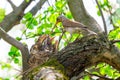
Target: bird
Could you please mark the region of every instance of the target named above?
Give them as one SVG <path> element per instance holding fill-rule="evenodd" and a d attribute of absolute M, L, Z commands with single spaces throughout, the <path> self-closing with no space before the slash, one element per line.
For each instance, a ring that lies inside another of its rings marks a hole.
<path fill-rule="evenodd" d="M 83 24 L 79 22 L 70 20 L 64 16 L 62 15 L 61 15 L 57 17 L 56 22 L 54 27 L 55 29 L 55 25 L 56 27 L 58 23 L 61 22 L 65 30 L 66 31 L 70 33 L 72 35 L 74 33 L 82 33 L 83 36 L 87 36 L 92 34 L 96 34 L 96 33 L 88 29 L 88 27 Z"/>

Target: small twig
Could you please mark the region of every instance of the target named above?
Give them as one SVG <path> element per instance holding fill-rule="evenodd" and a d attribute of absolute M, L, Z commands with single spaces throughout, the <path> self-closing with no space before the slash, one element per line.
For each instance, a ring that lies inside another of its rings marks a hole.
<path fill-rule="evenodd" d="M 120 40 L 112 40 L 111 43 L 113 44 L 119 42 L 120 42 Z"/>
<path fill-rule="evenodd" d="M 66 31 L 62 30 L 62 34 L 59 39 L 58 44 L 57 51 L 59 49 L 59 45 L 62 38 L 65 32 Z"/>
<path fill-rule="evenodd" d="M 10 4 L 14 11 L 16 8 L 16 7 L 14 3 L 10 0 L 7 0 Z"/>
<path fill-rule="evenodd" d="M 113 80 L 104 76 L 100 76 L 95 74 L 92 74 L 86 71 L 84 72 L 87 73 L 89 75 L 98 77 L 104 80 Z"/>
<path fill-rule="evenodd" d="M 20 38 L 22 38 L 25 33 L 26 35 L 26 32 L 28 28 L 26 28 L 22 33 Z"/>
<path fill-rule="evenodd" d="M 25 75 L 31 71 L 36 67 L 38 66 L 34 66 L 32 67 L 31 67 L 27 70 L 23 72 L 22 72 L 15 77 L 17 78 L 22 75 Z"/>
<path fill-rule="evenodd" d="M 37 12 L 37 11 L 41 9 L 43 5 L 46 1 L 47 0 L 39 0 L 39 2 L 33 7 L 31 9 L 29 12 L 31 12 L 34 16 Z"/>
<path fill-rule="evenodd" d="M 112 17 L 113 14 L 114 13 L 112 13 L 110 8 L 108 8 L 108 11 L 106 9 L 106 13 L 107 11 L 110 15 Z M 116 27 L 113 22 L 112 18 L 111 19 L 110 17 L 110 22 L 113 26 L 115 28 Z M 107 1 L 107 3 L 109 3 L 108 0 Z"/>
<path fill-rule="evenodd" d="M 95 0 L 98 7 L 101 14 L 102 20 L 103 20 L 104 28 L 106 34 L 107 36 L 107 28 L 104 16 L 101 8 L 98 2 L 98 0 Z"/>
<path fill-rule="evenodd" d="M 52 35 L 54 29 L 55 29 L 56 26 L 57 28 L 56 24 L 55 24 L 52 29 L 51 32 Z"/>
<path fill-rule="evenodd" d="M 48 5 L 51 6 L 49 0 L 47 0 Z"/>

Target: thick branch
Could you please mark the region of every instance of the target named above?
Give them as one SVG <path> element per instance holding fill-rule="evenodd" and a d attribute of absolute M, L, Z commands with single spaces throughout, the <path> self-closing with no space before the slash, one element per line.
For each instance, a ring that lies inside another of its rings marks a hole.
<path fill-rule="evenodd" d="M 105 62 L 109 64 L 115 68 L 116 69 L 120 71 L 120 52 L 116 47 L 111 45 L 106 39 L 103 38 L 105 37 L 101 37 L 102 35 L 101 33 L 98 38 L 94 38 L 93 36 L 93 38 L 89 37 L 83 38 L 79 40 L 72 43 L 59 52 L 56 56 L 58 60 L 65 68 L 66 72 L 68 76 L 68 77 L 72 78 L 70 77 L 76 76 L 80 73 L 82 72 L 87 68 L 93 65 L 95 65 L 101 62 Z"/>
<path fill-rule="evenodd" d="M 30 11 L 34 16 L 40 8 L 41 9 L 43 4 L 47 1 L 45 0 L 40 0 Z"/>
<path fill-rule="evenodd" d="M 2 20 L 2 24 L 1 22 L 0 25 L 3 29 L 4 30 L 7 32 L 8 31 L 15 25 L 18 24 L 21 19 L 23 15 L 24 11 L 28 5 L 33 1 L 31 0 L 27 3 L 25 0 L 24 0 L 20 6 L 16 8 L 16 9 L 6 16 L 5 17 L 3 21 Z M 4 26 L 4 27 L 3 28 L 3 26 Z"/>
<path fill-rule="evenodd" d="M 88 26 L 89 29 L 97 33 L 102 32 L 102 30 L 98 23 L 96 22 L 94 18 L 89 15 L 85 9 L 83 2 L 83 0 L 66 0 L 68 1 L 68 5 L 73 16 L 75 20 L 80 22 Z"/>
<path fill-rule="evenodd" d="M 29 5 L 33 0 L 30 0 L 29 2 L 27 2 L 24 0 L 22 3 L 19 7 L 17 7 L 15 10 L 10 13 L 11 13 L 5 16 L 4 20 L 0 23 L 0 26 L 2 26 L 3 29 L 7 32 L 15 25 L 19 23 L 23 16 L 24 15 L 24 11 Z M 34 8 L 31 9 L 31 11 L 30 11 L 32 14 L 35 14 L 39 8 L 40 9 L 41 7 L 45 2 L 44 2 L 45 0 L 40 0 L 38 4 L 34 6 Z M 37 8 L 36 10 L 35 8 Z M 35 9 L 35 10 L 32 9 Z M 36 11 L 34 12 L 34 11 Z M 39 4 L 39 5 L 38 5 Z M 3 27 L 4 26 L 4 27 Z"/>
<path fill-rule="evenodd" d="M 20 49 L 22 56 L 22 58 L 23 62 L 22 60 L 23 64 L 22 62 L 23 66 L 23 71 L 26 71 L 29 67 L 28 63 L 26 62 L 28 62 L 29 52 L 27 47 L 18 41 L 13 38 L 7 34 L 6 33 L 0 26 L 0 37 L 4 38 L 2 39 L 4 40 L 10 44 L 14 46 L 19 49 Z"/>

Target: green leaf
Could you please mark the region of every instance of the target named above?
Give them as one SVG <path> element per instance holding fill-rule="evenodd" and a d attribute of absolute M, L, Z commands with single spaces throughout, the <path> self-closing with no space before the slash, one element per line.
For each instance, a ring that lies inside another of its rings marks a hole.
<path fill-rule="evenodd" d="M 113 75 L 113 71 L 111 67 L 112 66 L 106 65 L 105 67 L 105 71 L 108 76 L 112 77 Z"/>
<path fill-rule="evenodd" d="M 99 68 L 104 66 L 105 64 L 104 63 L 100 63 L 96 66 Z"/>
<path fill-rule="evenodd" d="M 90 80 L 90 77 L 87 75 L 86 75 L 83 80 Z"/>
<path fill-rule="evenodd" d="M 98 17 L 99 16 L 101 16 L 101 14 L 99 10 L 97 12 Z"/>
<path fill-rule="evenodd" d="M 14 58 L 14 63 L 17 64 L 19 63 L 19 59 L 18 58 Z"/>
<path fill-rule="evenodd" d="M 55 4 L 55 6 L 59 9 L 61 9 L 63 5 L 62 2 L 63 1 L 57 1 Z"/>
<path fill-rule="evenodd" d="M 33 32 L 28 32 L 26 36 L 30 38 L 34 37 L 35 35 L 35 33 Z"/>
<path fill-rule="evenodd" d="M 55 23 L 56 21 L 56 17 L 57 19 L 58 14 L 51 14 L 48 19 L 50 22 L 51 23 Z"/>
<path fill-rule="evenodd" d="M 8 55 L 12 57 L 13 57 L 14 53 L 15 52 L 9 52 Z"/>
<path fill-rule="evenodd" d="M 66 1 L 62 0 L 58 1 L 55 3 L 55 5 L 58 11 L 59 9 L 60 11 L 64 9 L 62 8 L 66 5 Z"/>
<path fill-rule="evenodd" d="M 26 0 L 24 1 L 29 2 L 31 0 Z"/>
<path fill-rule="evenodd" d="M 120 37 L 120 33 L 119 35 L 120 29 L 120 28 L 117 28 L 115 29 L 111 31 L 110 30 L 109 36 L 108 36 L 110 40 L 117 39 L 119 39 Z"/>
<path fill-rule="evenodd" d="M 0 21 L 1 23 L 4 18 L 5 16 L 5 10 L 1 8 L 0 9 Z"/>
<path fill-rule="evenodd" d="M 70 11 L 67 11 L 66 13 L 66 17 L 70 19 L 73 19 L 72 15 Z"/>
<path fill-rule="evenodd" d="M 11 47 L 10 51 L 13 52 L 17 52 L 18 50 L 16 47 L 12 46 Z"/>
<path fill-rule="evenodd" d="M 14 58 L 15 57 L 19 57 L 20 56 L 20 52 L 19 51 L 16 47 L 13 46 L 12 45 L 8 54 L 10 57 Z"/>
<path fill-rule="evenodd" d="M 25 14 L 24 18 L 27 20 L 31 19 L 33 17 L 31 13 L 29 12 Z"/>
<path fill-rule="evenodd" d="M 42 34 L 43 32 L 43 30 L 41 26 L 37 28 L 37 34 Z"/>
<path fill-rule="evenodd" d="M 9 70 L 12 66 L 8 63 L 6 63 L 2 62 L 1 67 L 3 69 L 8 68 Z"/>
<path fill-rule="evenodd" d="M 92 72 L 92 74 L 99 75 L 101 75 L 97 72 Z"/>
<path fill-rule="evenodd" d="M 113 75 L 114 80 L 115 79 L 119 77 L 120 77 L 120 73 L 116 71 Z"/>
<path fill-rule="evenodd" d="M 53 7 L 51 5 L 49 8 L 48 6 L 48 11 L 51 13 L 55 13 L 55 11 Z"/>
<path fill-rule="evenodd" d="M 29 21 L 26 25 L 28 29 L 32 30 L 34 27 L 35 26 L 31 24 L 31 21 Z"/>
<path fill-rule="evenodd" d="M 19 57 L 20 56 L 20 52 L 18 50 L 14 55 L 15 57 Z"/>
<path fill-rule="evenodd" d="M 119 18 L 120 14 L 120 8 L 118 8 L 114 13 L 112 16 L 112 20 L 114 25 L 120 27 L 120 16 Z"/>
<path fill-rule="evenodd" d="M 19 41 L 23 39 L 19 37 L 16 37 L 16 41 L 17 40 Z"/>
<path fill-rule="evenodd" d="M 36 19 L 34 17 L 32 20 L 32 24 L 34 25 L 38 25 L 38 23 Z"/>
<path fill-rule="evenodd" d="M 106 73 L 104 68 L 102 68 L 104 67 L 100 68 L 100 73 L 101 75 L 105 75 L 105 73 Z"/>
<path fill-rule="evenodd" d="M 120 42 L 117 42 L 116 45 L 119 49 L 120 47 Z"/>
<path fill-rule="evenodd" d="M 9 78 L 5 78 L 4 80 L 11 80 Z"/>

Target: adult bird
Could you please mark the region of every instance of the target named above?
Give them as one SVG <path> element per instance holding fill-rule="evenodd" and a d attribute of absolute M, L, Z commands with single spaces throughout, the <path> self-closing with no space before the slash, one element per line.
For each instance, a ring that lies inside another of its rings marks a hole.
<path fill-rule="evenodd" d="M 56 23 L 54 27 L 54 29 L 56 25 L 60 22 L 61 22 L 65 30 L 66 31 L 70 33 L 72 35 L 74 33 L 82 33 L 83 36 L 87 36 L 92 34 L 96 34 L 96 33 L 88 29 L 86 25 L 85 27 L 85 25 L 81 23 L 76 21 L 72 21 L 66 18 L 65 16 L 61 15 L 57 17 Z"/>

